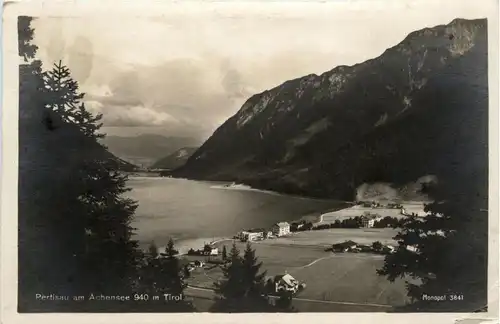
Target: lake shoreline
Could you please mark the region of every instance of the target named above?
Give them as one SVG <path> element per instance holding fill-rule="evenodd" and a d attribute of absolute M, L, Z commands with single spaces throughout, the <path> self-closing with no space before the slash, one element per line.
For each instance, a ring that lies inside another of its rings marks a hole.
<path fill-rule="evenodd" d="M 202 249 L 204 245 L 233 239 L 236 234 L 243 230 L 253 228 L 270 228 L 273 223 L 284 221 L 291 223 L 301 221 L 310 222 L 314 224 L 320 222 L 320 216 L 327 211 L 343 209 L 353 204 L 342 201 L 295 196 L 238 185 L 228 186 L 232 184 L 219 181 L 201 181 L 177 178 L 130 176 L 128 184 L 132 189 L 131 198 L 137 201 L 139 205 L 133 225 L 136 229 L 135 239 L 139 241 L 140 248 L 145 250 L 154 241 L 162 253 L 169 239 L 173 238 L 177 250 L 182 254 L 186 254 L 189 249 Z M 214 223 L 209 220 L 214 217 L 218 219 Z M 233 225 L 227 226 L 228 221 Z M 230 204 L 229 209 L 224 206 Z M 199 197 L 194 200 L 190 197 Z"/>
<path fill-rule="evenodd" d="M 238 183 L 229 181 L 207 180 L 199 180 L 187 178 L 177 177 L 167 177 L 156 175 L 128 175 L 128 179 L 165 179 L 185 181 L 189 181 L 199 183 L 213 184 L 212 189 L 224 190 L 247 191 L 256 192 L 299 199 L 305 199 L 313 201 L 337 202 L 341 203 L 350 204 L 354 204 L 354 201 L 346 201 L 334 199 L 324 198 L 320 198 L 313 196 L 290 194 L 277 191 L 256 188 L 246 184 L 242 183 Z"/>

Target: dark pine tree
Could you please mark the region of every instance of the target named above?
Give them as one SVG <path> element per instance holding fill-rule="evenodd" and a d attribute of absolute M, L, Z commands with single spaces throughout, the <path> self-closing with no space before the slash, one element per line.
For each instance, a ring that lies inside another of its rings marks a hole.
<path fill-rule="evenodd" d="M 28 17 L 18 17 L 20 55 L 25 61 L 20 65 L 19 132 L 19 278 L 18 309 L 22 312 L 48 308 L 55 310 L 62 309 L 63 304 L 55 302 L 47 306 L 40 306 L 34 298 L 36 292 L 50 291 L 63 295 L 77 295 L 86 289 L 84 261 L 86 251 L 85 224 L 85 214 L 80 205 L 79 173 L 78 156 L 82 137 L 77 127 L 67 123 L 56 113 L 46 108 L 49 103 L 46 93 L 40 61 L 34 59 L 36 52 L 36 46 L 31 45 L 33 30 L 30 26 L 32 19 Z"/>
<path fill-rule="evenodd" d="M 146 258 L 150 258 L 155 259 L 159 256 L 159 251 L 157 246 L 154 241 L 151 243 L 148 248 L 148 252 L 146 256 Z"/>
<path fill-rule="evenodd" d="M 234 242 L 229 254 L 229 263 L 223 266 L 222 268 L 224 279 L 214 283 L 215 288 L 218 298 L 213 306 L 211 310 L 215 312 L 236 312 L 240 309 L 238 303 L 243 297 L 245 292 L 243 286 L 242 263 L 240 252 L 237 248 Z"/>
<path fill-rule="evenodd" d="M 191 302 L 186 300 L 183 295 L 184 288 L 187 286 L 184 281 L 184 273 L 176 256 L 177 252 L 174 247 L 174 242 L 170 239 L 165 249 L 164 258 L 160 254 L 157 247 L 152 243 L 147 254 L 140 270 L 140 280 L 137 292 L 138 295 L 147 294 L 150 299 L 136 305 L 137 310 L 147 311 L 170 312 L 191 312 L 195 310 Z M 159 296 L 160 300 L 156 301 L 150 300 L 153 295 Z M 176 296 L 182 296 L 181 300 L 175 300 Z"/>
<path fill-rule="evenodd" d="M 382 250 L 383 246 L 381 242 L 379 241 L 377 241 L 372 243 L 372 249 L 377 252 Z"/>
<path fill-rule="evenodd" d="M 149 246 L 143 258 L 142 263 L 140 267 L 139 274 L 139 281 L 137 289 L 137 294 L 147 294 L 150 296 L 154 295 L 159 294 L 161 290 L 162 282 L 158 282 L 158 279 L 162 278 L 162 270 L 161 265 L 159 261 L 159 253 L 158 248 L 153 241 Z"/>
<path fill-rule="evenodd" d="M 425 208 L 432 214 L 424 219 L 413 217 L 405 221 L 400 232 L 396 237 L 399 242 L 399 246 L 395 253 L 387 256 L 383 267 L 378 273 L 386 276 L 392 281 L 399 277 L 410 278 L 407 282 L 407 290 L 412 302 L 402 310 L 409 311 L 479 311 L 487 306 L 487 246 L 488 242 L 487 187 L 487 169 L 471 173 L 453 173 L 429 189 L 429 195 L 436 200 Z M 425 301 L 423 294 L 434 296 L 447 295 L 447 300 L 443 302 Z M 412 244 L 418 249 L 412 252 L 405 247 Z"/>
<path fill-rule="evenodd" d="M 279 293 L 279 297 L 276 301 L 275 303 L 275 307 L 277 312 L 297 312 L 297 309 L 292 305 L 293 295 L 291 292 L 284 291 Z"/>
<path fill-rule="evenodd" d="M 45 108 L 52 111 L 67 124 L 77 129 L 78 133 L 70 141 L 73 148 L 78 148 L 78 154 L 73 154 L 71 168 L 73 180 L 72 187 L 76 189 L 78 199 L 73 209 L 81 213 L 78 223 L 74 225 L 74 231 L 85 232 L 85 252 L 82 260 L 85 273 L 80 279 L 85 285 L 89 292 L 107 294 L 128 293 L 133 287 L 140 256 L 136 240 L 132 240 L 133 229 L 130 224 L 137 206 L 135 202 L 122 196 L 129 190 L 126 186 L 127 176 L 119 172 L 119 161 L 106 150 L 97 140 L 104 135 L 99 134 L 101 115 L 94 116 L 86 110 L 83 101 L 84 94 L 79 92 L 78 83 L 72 79 L 69 69 L 60 62 L 44 75 L 44 96 L 47 100 Z"/>
<path fill-rule="evenodd" d="M 243 257 L 243 262 L 242 264 L 243 268 L 245 288 L 247 289 L 246 295 L 249 297 L 254 297 L 258 299 L 262 297 L 265 292 L 265 280 L 266 272 L 259 272 L 263 262 L 259 262 L 255 255 L 255 251 L 252 247 L 250 242 L 247 242 Z"/>
<path fill-rule="evenodd" d="M 230 263 L 223 268 L 224 278 L 221 282 L 215 283 L 217 293 L 219 298 L 214 305 L 212 311 L 219 312 L 266 312 L 275 311 L 268 301 L 264 278 L 265 272 L 259 273 L 261 265 L 255 256 L 255 252 L 248 243 L 242 258 L 234 242 L 229 255 Z"/>
<path fill-rule="evenodd" d="M 169 279 L 169 283 L 166 289 L 165 293 L 169 293 L 173 295 L 181 295 L 186 285 L 183 279 L 182 270 L 179 261 L 176 256 L 177 252 L 174 248 L 174 244 L 172 239 L 170 239 L 167 245 L 165 252 L 166 256 L 165 261 L 163 265 L 165 269 L 165 274 Z"/>
<path fill-rule="evenodd" d="M 64 167 L 64 160 L 68 155 L 57 158 L 48 152 L 59 146 L 64 144 L 61 138 L 54 135 L 53 129 L 60 125 L 44 109 L 44 98 L 41 94 L 44 87 L 40 60 L 34 60 L 37 47 L 31 44 L 34 32 L 30 25 L 33 18 L 20 16 L 18 20 L 19 54 L 24 60 L 19 67 L 19 182 L 18 191 L 19 195 L 18 210 L 18 271 L 19 277 L 18 310 L 22 312 L 37 310 L 37 304 L 34 297 L 37 292 L 48 291 L 66 292 L 71 293 L 71 282 L 64 286 L 60 279 L 74 282 L 75 276 L 73 272 L 74 264 L 69 257 L 71 251 L 62 250 L 58 241 L 59 230 L 57 222 L 62 217 L 61 206 L 56 203 L 60 199 L 66 199 L 65 192 L 57 191 L 65 185 L 61 181 L 53 182 L 59 177 L 54 167 Z M 48 124 L 47 120 L 54 121 Z M 56 310 L 58 305 L 54 303 Z"/>
<path fill-rule="evenodd" d="M 224 245 L 223 244 L 222 252 L 221 256 L 223 261 L 226 262 L 228 259 L 226 246 Z"/>
<path fill-rule="evenodd" d="M 34 35 L 34 31 L 31 25 L 33 18 L 25 16 L 18 16 L 18 39 L 19 37 L 18 46 L 18 50 L 19 54 L 23 59 L 25 63 L 35 58 L 36 52 L 38 48 L 37 46 L 31 43 Z"/>
<path fill-rule="evenodd" d="M 72 79 L 68 69 L 60 63 L 47 73 L 42 73 L 40 62 L 35 60 L 36 46 L 29 44 L 34 32 L 30 26 L 31 18 L 20 17 L 18 21 L 20 55 L 25 61 L 20 67 L 20 97 L 19 140 L 20 144 L 19 189 L 19 311 L 35 310 L 39 306 L 33 298 L 36 292 L 50 292 L 62 295 L 113 294 L 129 294 L 137 280 L 137 267 L 142 255 L 137 248 L 137 242 L 131 239 L 132 233 L 130 222 L 136 207 L 135 202 L 121 196 L 128 190 L 125 185 L 126 177 L 118 172 L 119 164 L 116 158 L 97 142 L 100 116 L 94 116 L 86 111 L 77 82 Z M 75 305 L 66 303 L 66 307 L 56 302 L 42 308 L 53 310 L 68 308 L 75 310 Z M 86 303 L 80 303 L 83 310 Z"/>

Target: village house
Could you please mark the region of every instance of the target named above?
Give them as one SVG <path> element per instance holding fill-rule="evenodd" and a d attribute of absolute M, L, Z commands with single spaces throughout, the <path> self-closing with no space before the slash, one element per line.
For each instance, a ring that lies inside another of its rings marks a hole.
<path fill-rule="evenodd" d="M 194 266 L 202 268 L 200 267 L 202 267 L 206 264 L 202 263 L 204 262 L 200 260 L 196 260 L 195 262 L 194 260 Z"/>
<path fill-rule="evenodd" d="M 272 226 L 272 231 L 275 236 L 282 236 L 286 235 L 290 233 L 290 224 L 287 222 L 280 222 Z"/>
<path fill-rule="evenodd" d="M 295 293 L 298 291 L 299 287 L 299 282 L 289 274 L 285 274 L 280 276 L 276 276 L 274 281 L 275 283 L 275 291 L 277 292 L 281 292 L 286 291 Z"/>
<path fill-rule="evenodd" d="M 263 233 L 261 232 L 249 232 L 244 236 L 243 241 L 254 241 L 258 240 L 263 239 Z"/>
<path fill-rule="evenodd" d="M 411 212 L 407 211 L 405 208 L 401 208 L 401 215 L 408 216 L 420 217 L 424 217 L 430 215 L 430 212 L 426 212 L 424 209 Z"/>
<path fill-rule="evenodd" d="M 237 236 L 240 240 L 241 241 L 245 241 L 247 236 L 250 232 L 246 231 L 242 231 L 240 232 L 239 232 Z"/>
<path fill-rule="evenodd" d="M 194 260 L 196 261 L 191 262 L 187 265 L 187 269 L 190 271 L 192 271 L 196 268 L 201 268 L 205 265 L 202 261 L 198 260 Z"/>
<path fill-rule="evenodd" d="M 382 252 L 387 253 L 391 253 L 389 254 L 395 253 L 395 249 L 396 250 L 394 246 L 390 245 L 387 245 L 383 247 Z"/>
<path fill-rule="evenodd" d="M 253 229 L 251 230 L 243 231 L 239 233 L 238 232 L 238 237 L 242 242 L 251 241 L 262 240 L 264 237 L 264 229 Z"/>
<path fill-rule="evenodd" d="M 372 247 L 373 246 L 364 244 L 360 244 L 355 247 L 355 249 L 356 249 L 360 252 L 370 252 L 372 251 Z"/>
<path fill-rule="evenodd" d="M 335 244 L 332 245 L 332 251 L 335 252 L 347 252 L 353 250 L 357 248 L 357 243 L 354 242 L 349 240 L 349 241 L 344 242 Z"/>
<path fill-rule="evenodd" d="M 362 216 L 362 227 L 366 228 L 370 228 L 374 227 L 376 221 L 378 221 L 382 219 L 379 215 L 367 214 L 366 214 Z"/>
<path fill-rule="evenodd" d="M 407 245 L 406 248 L 408 251 L 416 253 L 418 252 L 418 250 L 417 246 L 413 245 Z"/>
<path fill-rule="evenodd" d="M 219 254 L 218 249 L 218 248 L 208 244 L 206 244 L 202 252 L 203 255 L 215 256 Z"/>
<path fill-rule="evenodd" d="M 397 203 L 389 203 L 387 206 L 387 208 L 396 209 L 401 209 L 404 207 L 401 204 Z"/>

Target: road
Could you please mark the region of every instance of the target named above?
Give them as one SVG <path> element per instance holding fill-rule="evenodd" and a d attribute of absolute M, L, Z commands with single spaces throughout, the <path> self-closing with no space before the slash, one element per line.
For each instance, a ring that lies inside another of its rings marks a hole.
<path fill-rule="evenodd" d="M 307 311 L 312 312 L 384 312 L 390 311 L 393 307 L 389 305 L 365 303 L 342 302 L 338 301 L 319 300 L 296 297 L 293 300 L 293 304 L 298 310 L 303 312 Z M 212 289 L 192 286 L 188 286 L 185 290 L 185 295 L 194 298 L 195 304 L 197 306 L 197 299 L 203 299 L 203 304 L 204 308 L 210 307 L 206 304 L 206 300 L 213 300 L 215 297 L 215 291 Z M 208 309 L 198 309 L 198 311 L 208 311 Z M 276 299 L 279 297 L 271 296 L 269 298 Z"/>

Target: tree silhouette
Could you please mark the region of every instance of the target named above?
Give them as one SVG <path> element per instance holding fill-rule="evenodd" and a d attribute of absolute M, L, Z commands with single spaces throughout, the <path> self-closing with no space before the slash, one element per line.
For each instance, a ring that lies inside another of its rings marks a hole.
<path fill-rule="evenodd" d="M 372 243 L 372 247 L 374 251 L 381 251 L 383 247 L 382 243 L 379 241 L 377 241 Z"/>
<path fill-rule="evenodd" d="M 54 65 L 53 69 L 44 73 L 43 75 L 45 86 L 44 91 L 48 101 L 46 107 L 55 111 L 66 121 L 74 124 L 78 126 L 83 134 L 90 137 L 101 138 L 105 135 L 97 133 L 102 124 L 98 122 L 102 119 L 102 113 L 95 116 L 86 110 L 83 100 L 85 94 L 78 92 L 79 87 L 78 82 L 71 77 L 70 70 L 60 61 Z"/>
<path fill-rule="evenodd" d="M 429 193 L 436 201 L 425 207 L 431 214 L 423 219 L 412 216 L 402 224 L 402 228 L 396 237 L 400 245 L 395 253 L 386 256 L 384 267 L 377 272 L 392 281 L 399 277 L 407 278 L 407 291 L 412 303 L 403 309 L 416 310 L 453 311 L 475 311 L 484 308 L 487 303 L 487 255 L 488 215 L 484 212 L 487 208 L 487 172 L 483 170 L 469 173 L 461 172 L 451 172 L 449 176 L 429 189 Z M 447 295 L 447 301 L 437 303 L 423 299 L 423 294 L 432 295 Z M 409 244 L 417 249 L 408 249 Z"/>
<path fill-rule="evenodd" d="M 49 116 L 43 109 L 44 99 L 42 95 L 43 83 L 41 64 L 40 60 L 34 60 L 36 46 L 29 44 L 33 37 L 33 30 L 30 26 L 32 17 L 18 17 L 19 55 L 24 59 L 19 68 L 19 162 L 18 249 L 18 262 L 19 282 L 18 311 L 25 311 L 37 306 L 32 297 L 39 291 L 60 291 L 71 292 L 71 282 L 62 287 L 60 280 L 63 278 L 74 283 L 75 276 L 73 272 L 74 265 L 68 257 L 70 253 L 57 247 L 59 243 L 55 238 L 59 236 L 57 219 L 64 207 L 56 204 L 57 199 L 65 199 L 64 195 L 68 191 L 55 191 L 63 187 L 61 182 L 54 183 L 53 190 L 47 190 L 47 184 L 51 184 L 58 175 L 54 170 L 53 166 L 64 166 L 63 160 L 65 156 L 60 158 L 58 163 L 54 156 L 45 152 L 53 150 L 53 146 L 65 145 L 60 138 L 52 136 L 53 132 L 44 122 Z M 61 253 L 67 257 L 61 259 Z M 57 308 L 57 301 L 53 306 Z"/>
<path fill-rule="evenodd" d="M 223 246 L 221 255 L 222 259 L 224 262 L 228 260 L 227 252 L 226 247 L 224 244 Z"/>
<path fill-rule="evenodd" d="M 149 245 L 148 250 L 147 257 L 151 257 L 152 259 L 156 259 L 159 255 L 158 247 L 156 245 L 154 241 Z"/>
<path fill-rule="evenodd" d="M 293 295 L 291 292 L 285 291 L 283 291 L 279 293 L 279 298 L 276 300 L 275 305 L 277 311 L 280 312 L 297 312 L 297 309 L 292 305 Z"/>
<path fill-rule="evenodd" d="M 268 312 L 276 310 L 269 304 L 266 294 L 264 279 L 265 273 L 258 273 L 261 265 L 255 256 L 255 252 L 251 247 L 250 243 L 247 244 L 243 258 L 241 255 L 234 242 L 229 254 L 230 263 L 222 267 L 223 271 L 224 279 L 214 283 L 216 293 L 218 294 L 218 298 L 210 311 L 219 312 Z"/>
<path fill-rule="evenodd" d="M 182 270 L 179 261 L 176 256 L 177 252 L 174 248 L 174 244 L 172 239 L 170 239 L 167 245 L 166 250 L 166 255 L 165 261 L 163 265 L 165 269 L 165 275 L 169 280 L 168 288 L 166 286 L 166 293 L 169 293 L 173 295 L 181 295 L 186 285 L 183 279 Z"/>
<path fill-rule="evenodd" d="M 194 311 L 194 306 L 183 298 L 183 291 L 186 286 L 185 281 L 184 270 L 180 265 L 179 261 L 176 256 L 177 252 L 174 247 L 174 242 L 170 239 L 165 250 L 165 258 L 158 253 L 158 249 L 153 242 L 148 249 L 149 253 L 146 256 L 140 270 L 140 279 L 137 291 L 138 295 L 145 294 L 151 296 L 156 295 L 161 297 L 156 301 L 149 301 L 135 305 L 138 310 L 149 311 L 174 312 L 187 312 Z M 174 299 L 181 296 L 180 300 Z"/>
<path fill-rule="evenodd" d="M 242 261 L 244 283 L 246 287 L 247 291 L 247 295 L 252 297 L 259 298 L 264 294 L 265 290 L 265 280 L 266 272 L 259 272 L 263 262 L 258 262 L 257 258 L 255 255 L 255 250 L 251 248 L 251 243 L 247 242 Z"/>
<path fill-rule="evenodd" d="M 126 191 L 126 177 L 118 172 L 119 163 L 97 140 L 101 135 L 97 133 L 101 125 L 96 122 L 101 118 L 88 113 L 81 101 L 84 95 L 78 92 L 78 84 L 72 79 L 68 69 L 60 63 L 50 72 L 42 74 L 41 63 L 35 59 L 36 47 L 29 44 L 34 30 L 30 27 L 31 18 L 20 17 L 18 21 L 20 42 L 19 53 L 26 63 L 20 64 L 20 102 L 19 135 L 20 151 L 19 162 L 19 310 L 28 310 L 36 307 L 35 292 L 48 291 L 62 295 L 109 294 L 130 293 L 137 281 L 137 269 L 142 254 L 137 247 L 137 242 L 131 239 L 133 230 L 130 225 L 136 206 L 135 202 L 122 196 Z M 75 306 L 56 302 L 47 307 L 58 310 L 68 306 L 75 311 Z M 89 305 L 83 302 L 79 306 L 83 309 Z"/>
<path fill-rule="evenodd" d="M 161 292 L 161 290 L 164 285 L 164 283 L 158 280 L 163 278 L 162 269 L 159 259 L 159 253 L 158 248 L 153 241 L 149 246 L 147 252 L 144 256 L 143 261 L 139 270 L 139 276 L 138 291 L 151 295 L 157 294 Z"/>
<path fill-rule="evenodd" d="M 34 31 L 31 25 L 33 18 L 25 16 L 18 16 L 18 36 L 19 40 L 18 45 L 18 50 L 19 54 L 26 63 L 31 59 L 34 59 L 38 47 L 32 43 Z"/>

